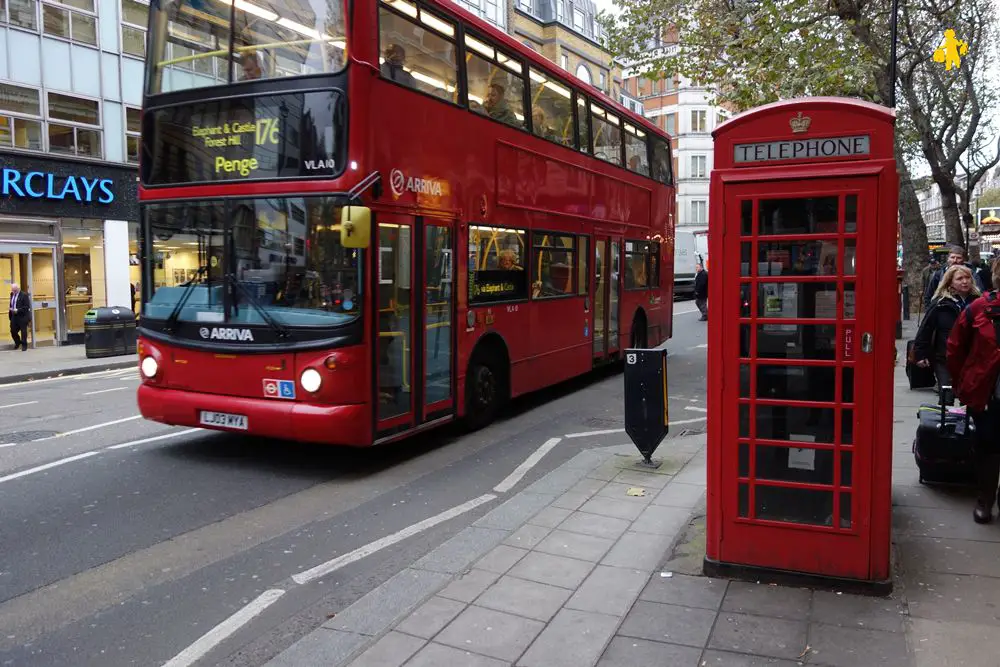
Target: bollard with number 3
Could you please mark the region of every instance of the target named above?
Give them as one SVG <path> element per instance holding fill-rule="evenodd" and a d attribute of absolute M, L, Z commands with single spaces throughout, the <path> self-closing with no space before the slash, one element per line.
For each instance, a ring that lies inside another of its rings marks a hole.
<path fill-rule="evenodd" d="M 656 465 L 650 458 L 669 430 L 667 403 L 667 351 L 662 349 L 627 349 L 625 353 L 624 391 L 625 405 L 625 427 L 627 433 L 643 457 L 643 465 Z"/>

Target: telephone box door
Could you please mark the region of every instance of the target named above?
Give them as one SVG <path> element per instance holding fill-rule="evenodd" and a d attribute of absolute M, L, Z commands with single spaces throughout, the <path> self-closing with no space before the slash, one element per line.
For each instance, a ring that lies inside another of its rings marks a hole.
<path fill-rule="evenodd" d="M 725 225 L 723 244 L 724 307 L 730 314 L 739 311 L 739 334 L 720 341 L 726 375 L 722 392 L 722 490 L 721 561 L 863 579 L 869 575 L 873 415 L 875 299 L 879 287 L 875 283 L 877 177 L 858 177 L 724 184 Z"/>

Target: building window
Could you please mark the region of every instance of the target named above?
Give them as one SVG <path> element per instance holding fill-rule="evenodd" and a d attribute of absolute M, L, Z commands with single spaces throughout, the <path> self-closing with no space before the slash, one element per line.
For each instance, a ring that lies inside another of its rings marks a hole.
<path fill-rule="evenodd" d="M 726 118 L 726 117 L 723 113 L 719 112 L 717 113 L 716 124 L 717 126 L 720 125 L 725 122 Z"/>
<path fill-rule="evenodd" d="M 664 89 L 663 93 L 671 92 L 676 89 L 676 83 L 674 75 L 668 75 L 666 79 L 664 79 L 663 83 Z"/>
<path fill-rule="evenodd" d="M 97 23 L 93 0 L 63 0 L 57 4 L 43 3 L 42 8 L 42 21 L 44 34 L 96 46 L 97 42 Z"/>
<path fill-rule="evenodd" d="M 146 28 L 148 21 L 149 7 L 148 3 L 137 0 L 122 0 L 122 22 L 121 27 L 122 49 L 123 53 L 140 57 L 145 57 L 146 49 Z"/>
<path fill-rule="evenodd" d="M 691 177 L 702 179 L 707 177 L 707 155 L 691 155 Z"/>
<path fill-rule="evenodd" d="M 665 130 L 668 134 L 673 135 L 675 134 L 676 126 L 676 114 L 667 114 L 665 122 Z"/>
<path fill-rule="evenodd" d="M 561 60 L 560 58 L 561 66 L 563 69 L 568 71 L 569 67 L 569 60 L 567 55 L 565 54 L 561 54 Z"/>
<path fill-rule="evenodd" d="M 574 8 L 573 11 L 573 25 L 576 30 L 580 32 L 583 32 L 585 24 L 585 17 L 584 13 L 580 9 Z"/>
<path fill-rule="evenodd" d="M 103 154 L 100 128 L 101 124 L 98 102 L 59 93 L 49 92 L 48 97 L 48 139 L 50 152 L 100 158 Z"/>
<path fill-rule="evenodd" d="M 603 70 L 599 73 L 600 89 L 606 92 L 607 88 L 606 74 Z"/>
<path fill-rule="evenodd" d="M 576 76 L 583 82 L 588 84 L 592 84 L 592 78 L 589 70 L 585 64 L 581 63 L 576 70 Z"/>
<path fill-rule="evenodd" d="M 139 159 L 140 133 L 141 129 L 140 114 L 140 110 L 137 108 L 126 107 L 125 111 L 126 117 L 126 130 L 125 134 L 126 150 L 126 158 L 129 163 L 138 163 Z"/>
<path fill-rule="evenodd" d="M 37 6 L 36 0 L 0 0 L 0 23 L 8 23 L 9 25 L 35 31 L 38 31 Z"/>
<path fill-rule="evenodd" d="M 40 96 L 38 90 L 9 84 L 0 84 L 0 146 L 34 150 L 43 150 Z"/>
<path fill-rule="evenodd" d="M 691 131 L 697 133 L 703 133 L 707 131 L 707 112 L 704 110 L 691 110 Z"/>
<path fill-rule="evenodd" d="M 707 200 L 691 200 L 691 223 L 697 225 L 703 225 L 707 224 Z"/>

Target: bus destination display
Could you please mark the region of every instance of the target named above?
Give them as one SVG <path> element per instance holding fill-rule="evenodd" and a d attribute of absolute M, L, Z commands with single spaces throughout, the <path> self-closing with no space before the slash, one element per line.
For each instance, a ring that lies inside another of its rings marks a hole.
<path fill-rule="evenodd" d="M 340 95 L 335 90 L 214 100 L 152 110 L 144 118 L 145 152 L 142 163 L 142 181 L 146 186 L 203 183 L 208 182 L 334 176 L 341 170 Z"/>

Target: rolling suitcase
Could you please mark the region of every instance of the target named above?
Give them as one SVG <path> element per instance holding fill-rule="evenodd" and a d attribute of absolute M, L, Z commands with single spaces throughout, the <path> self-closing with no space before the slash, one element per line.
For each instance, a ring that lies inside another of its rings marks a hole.
<path fill-rule="evenodd" d="M 911 340 L 907 342 L 906 353 L 906 365 L 905 369 L 909 382 L 909 387 L 911 390 L 925 388 L 934 387 L 936 382 L 933 367 L 929 366 L 925 368 L 917 365 L 914 356 L 914 352 L 915 341 Z"/>
<path fill-rule="evenodd" d="M 946 404 L 950 401 L 951 387 L 942 387 L 940 405 L 922 405 L 918 411 L 919 422 L 913 444 L 913 454 L 920 473 L 919 479 L 921 483 L 936 482 L 970 484 L 975 482 L 974 444 L 975 438 L 975 427 L 964 407 L 952 408 Z"/>

